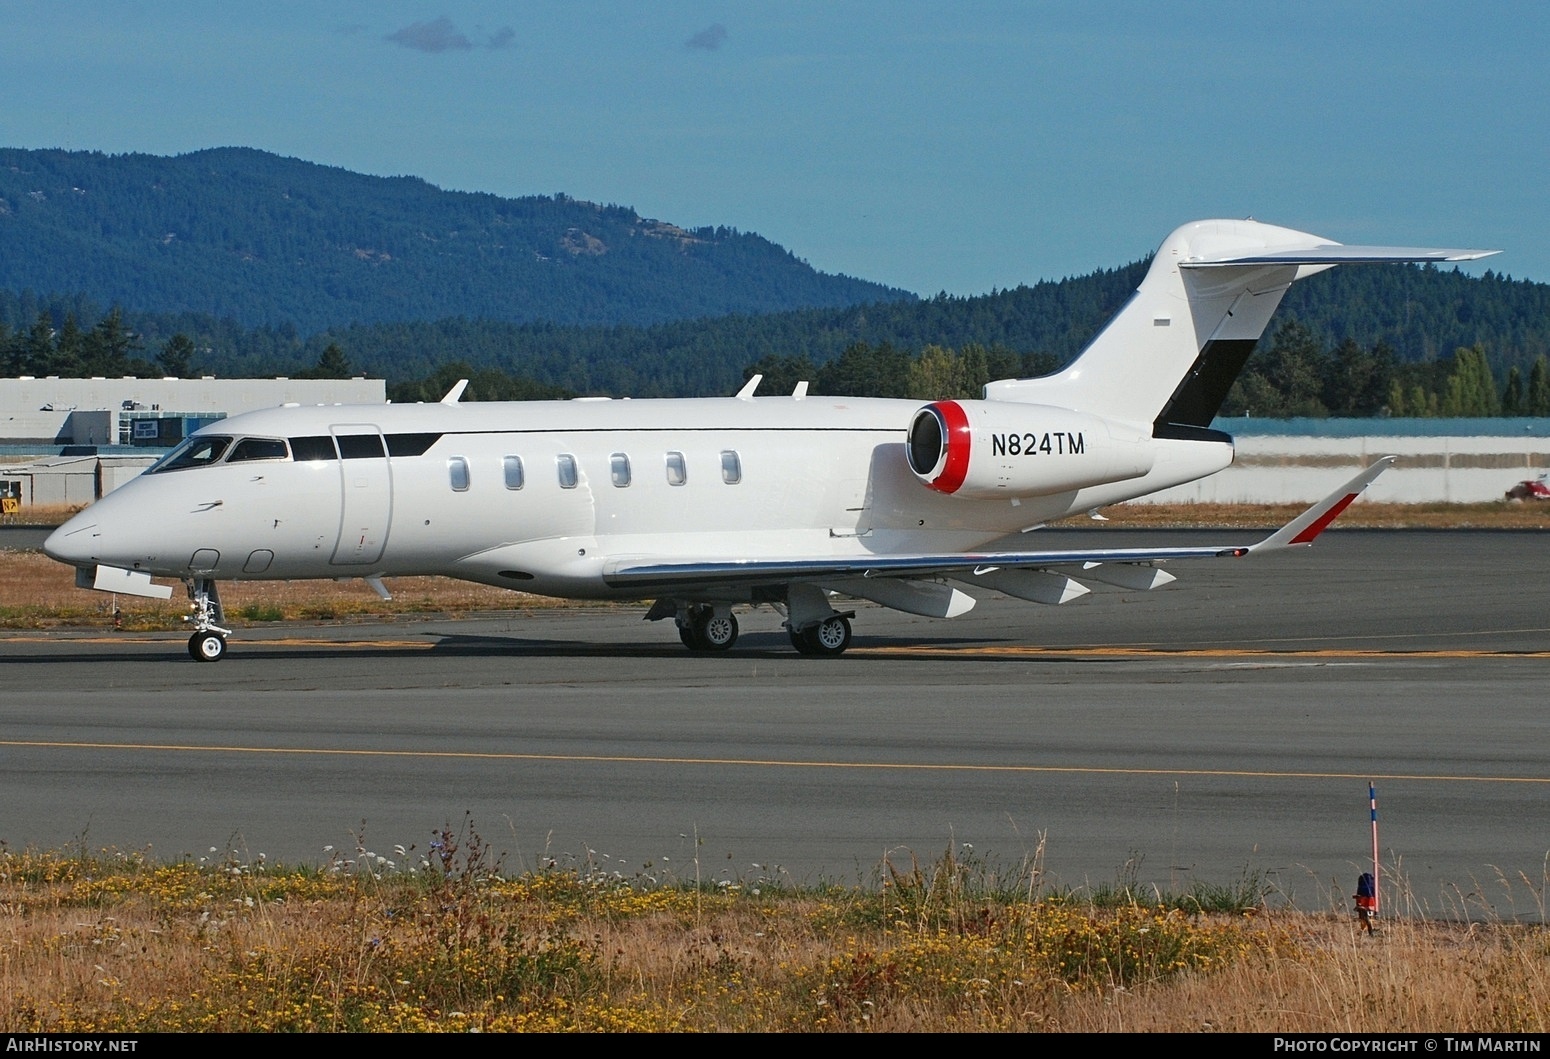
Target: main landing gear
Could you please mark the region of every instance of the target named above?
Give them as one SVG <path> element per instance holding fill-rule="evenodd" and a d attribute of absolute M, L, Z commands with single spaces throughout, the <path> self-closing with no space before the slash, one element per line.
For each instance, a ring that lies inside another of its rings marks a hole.
<path fill-rule="evenodd" d="M 814 657 L 838 657 L 851 645 L 853 612 L 836 612 L 830 604 L 828 594 L 816 586 L 799 584 L 785 586 L 781 594 L 755 600 L 782 608 L 788 618 L 784 624 L 793 647 L 802 655 Z M 730 602 L 706 603 L 664 598 L 656 601 L 645 616 L 650 622 L 673 617 L 682 642 L 689 650 L 700 653 L 729 651 L 738 639 L 739 627 Z"/>
<path fill-rule="evenodd" d="M 817 586 L 805 584 L 791 584 L 786 587 L 787 632 L 793 646 L 802 655 L 816 657 L 837 657 L 850 646 L 852 635 L 850 620 L 855 612 L 840 613 L 834 610 L 827 592 Z"/>
<path fill-rule="evenodd" d="M 677 618 L 680 638 L 686 647 L 696 652 L 726 651 L 730 649 L 738 638 L 739 629 L 737 621 L 728 606 L 697 605 L 685 609 L 682 615 Z"/>
<path fill-rule="evenodd" d="M 197 662 L 213 662 L 221 660 L 227 652 L 227 638 L 232 631 L 223 627 L 224 615 L 215 581 L 210 579 L 186 580 L 192 613 L 183 619 L 193 625 L 194 631 L 188 642 L 189 655 Z"/>
<path fill-rule="evenodd" d="M 848 615 L 836 614 L 828 618 L 799 630 L 787 623 L 788 635 L 793 646 L 800 654 L 819 657 L 835 657 L 841 654 L 849 647 L 852 637 L 852 630 Z"/>

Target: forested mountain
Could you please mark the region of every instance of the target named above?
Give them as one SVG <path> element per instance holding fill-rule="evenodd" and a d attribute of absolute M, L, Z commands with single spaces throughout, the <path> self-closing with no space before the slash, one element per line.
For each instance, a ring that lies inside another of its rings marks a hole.
<path fill-rule="evenodd" d="M 243 148 L 220 148 L 173 157 L 0 148 L 0 289 L 77 295 L 132 311 L 200 313 L 250 326 L 293 326 L 307 333 L 352 322 L 427 320 L 456 316 L 515 322 L 642 325 L 688 318 L 905 299 L 913 294 L 848 277 L 823 274 L 760 236 L 723 227 L 688 230 L 641 217 L 627 207 L 595 205 L 562 195 L 515 198 L 445 191 L 414 177 L 372 177 Z"/>
<path fill-rule="evenodd" d="M 766 393 L 806 378 L 817 392 L 934 397 L 974 395 L 988 378 L 1042 373 L 1068 361 L 1129 298 L 1149 262 L 977 296 L 920 298 L 857 280 L 821 275 L 762 238 L 722 228 L 690 231 L 564 197 L 514 199 L 443 192 L 417 179 L 368 177 L 244 149 L 220 149 L 171 158 L 0 149 L 0 375 L 218 374 L 225 376 L 362 372 L 387 378 L 399 399 L 440 396 L 450 372 L 476 376 L 471 396 L 528 396 L 573 393 L 644 397 L 730 394 L 754 370 L 767 375 Z M 1295 285 L 1224 409 L 1227 414 L 1286 415 L 1444 414 L 1464 407 L 1525 411 L 1550 404 L 1550 285 L 1419 266 L 1355 266 L 1330 270 Z"/>
<path fill-rule="evenodd" d="M 1143 261 L 1116 269 L 989 294 L 671 322 L 650 326 L 579 327 L 456 318 L 349 326 L 304 333 L 293 326 L 251 328 L 199 314 L 112 313 L 84 297 L 44 299 L 0 291 L 0 374 L 214 373 L 226 376 L 290 374 L 319 370 L 320 358 L 332 346 L 341 363 L 401 385 L 442 375 L 449 364 L 524 381 L 483 388 L 509 394 L 566 392 L 638 396 L 729 394 L 755 368 L 768 376 L 765 393 L 804 377 L 830 392 L 936 394 L 945 371 L 957 379 L 952 392 L 969 396 L 988 378 L 1041 373 L 1069 360 L 1125 301 L 1148 267 Z M 1514 407 L 1506 390 L 1515 371 L 1521 388 L 1550 345 L 1550 287 L 1489 273 L 1479 279 L 1432 267 L 1374 266 L 1332 270 L 1294 285 L 1228 405 L 1232 414 L 1368 414 L 1381 409 L 1442 409 L 1457 349 L 1481 349 L 1506 408 Z M 905 361 L 915 361 L 913 381 L 904 383 Z M 181 338 L 172 356 L 164 357 L 166 342 Z M 1396 379 L 1403 401 L 1391 400 Z M 958 358 L 944 367 L 944 350 Z"/>

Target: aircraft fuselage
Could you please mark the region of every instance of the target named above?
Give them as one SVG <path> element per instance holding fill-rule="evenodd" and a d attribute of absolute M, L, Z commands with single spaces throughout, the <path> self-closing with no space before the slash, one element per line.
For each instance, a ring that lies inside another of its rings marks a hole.
<path fill-rule="evenodd" d="M 609 586 L 607 567 L 635 555 L 659 560 L 771 555 L 816 558 L 971 549 L 1039 523 L 1197 478 L 1231 462 L 1230 444 L 1149 440 L 1156 450 L 1150 473 L 1120 482 L 1037 495 L 974 499 L 935 492 L 909 469 L 905 430 L 921 406 L 909 400 L 778 398 L 293 407 L 249 413 L 206 427 L 198 437 L 230 440 L 216 458 L 173 469 L 162 464 L 94 504 L 52 537 L 49 552 L 76 565 L 103 564 L 158 576 L 227 580 L 442 575 L 544 594 L 581 598 L 628 598 L 639 593 Z M 1019 428 L 990 444 L 1012 464 L 1059 471 L 1103 458 L 1092 430 L 1065 429 L 1058 410 L 1029 406 Z M 255 442 L 285 442 L 270 454 Z"/>

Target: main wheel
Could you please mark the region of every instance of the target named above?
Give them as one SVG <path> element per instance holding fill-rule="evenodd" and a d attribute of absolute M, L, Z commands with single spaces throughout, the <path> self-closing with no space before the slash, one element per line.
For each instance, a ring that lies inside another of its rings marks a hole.
<path fill-rule="evenodd" d="M 703 621 L 696 621 L 696 629 L 699 638 L 705 649 L 713 651 L 725 651 L 730 649 L 737 639 L 739 632 L 738 624 L 735 617 L 729 612 L 719 616 L 713 611 L 708 611 Z"/>
<path fill-rule="evenodd" d="M 214 632 L 201 632 L 193 634 L 188 643 L 189 653 L 194 660 L 202 662 L 214 662 L 223 659 L 227 649 L 227 643 L 224 637 Z"/>
<path fill-rule="evenodd" d="M 730 649 L 738 638 L 739 628 L 735 616 L 729 612 L 719 617 L 711 607 L 700 607 L 691 612 L 689 626 L 679 626 L 679 634 L 683 644 L 692 651 L 724 651 Z"/>
<path fill-rule="evenodd" d="M 849 647 L 852 637 L 852 631 L 849 619 L 836 615 L 804 630 L 800 635 L 801 643 L 797 648 L 803 654 L 825 657 L 834 657 L 843 653 Z M 792 634 L 794 645 L 798 638 L 797 634 Z"/>

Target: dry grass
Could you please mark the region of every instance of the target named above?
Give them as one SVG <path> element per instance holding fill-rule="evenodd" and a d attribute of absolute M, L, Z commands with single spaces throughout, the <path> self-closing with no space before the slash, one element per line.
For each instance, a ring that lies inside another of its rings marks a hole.
<path fill-rule="evenodd" d="M 356 850 L 316 871 L 288 869 L 227 855 L 162 865 L 133 854 L 74 855 L 0 851 L 0 1032 L 311 1031 L 925 1031 L 1544 1032 L 1550 1028 L 1550 949 L 1542 929 L 1500 922 L 1384 921 L 1378 935 L 1363 935 L 1343 910 L 1252 909 L 1216 913 L 1145 902 L 1096 903 L 1080 894 L 1039 894 L 1034 872 L 1000 875 L 946 856 L 923 871 L 888 873 L 876 888 L 786 888 L 765 878 L 698 885 L 647 868 L 630 879 L 586 864 L 550 862 L 538 870 L 510 876 L 466 828 L 423 849 Z"/>
<path fill-rule="evenodd" d="M 552 600 L 503 589 L 434 577 L 392 578 L 393 600 L 383 601 L 361 581 L 221 582 L 221 595 L 229 620 L 242 622 L 386 620 L 398 615 L 442 615 L 453 617 L 555 604 Z M 73 570 L 36 552 L 0 551 L 0 628 L 111 627 L 139 630 L 168 630 L 180 628 L 189 608 L 185 593 L 177 585 L 168 601 L 76 589 Z"/>
<path fill-rule="evenodd" d="M 424 577 L 391 579 L 393 601 L 383 601 L 360 581 L 222 582 L 222 596 L 229 620 L 243 622 L 382 620 L 401 615 L 463 615 L 554 605 L 555 601 L 498 588 Z M 0 628 L 111 627 L 139 630 L 179 629 L 189 606 L 180 589 L 167 601 L 81 591 L 74 588 L 73 571 L 37 553 L 0 551 Z M 1339 528 L 1515 529 L 1550 530 L 1550 504 L 1508 503 L 1407 505 L 1357 502 L 1341 517 Z M 1063 529 L 1214 528 L 1273 529 L 1303 511 L 1301 505 L 1167 505 L 1125 504 L 1103 509 L 1107 522 L 1076 515 L 1053 524 Z M 76 511 L 78 507 L 27 508 L 28 524 L 57 524 Z"/>
<path fill-rule="evenodd" d="M 21 508 L 14 514 L 0 515 L 0 525 L 57 526 L 87 506 L 83 504 L 39 504 Z"/>

